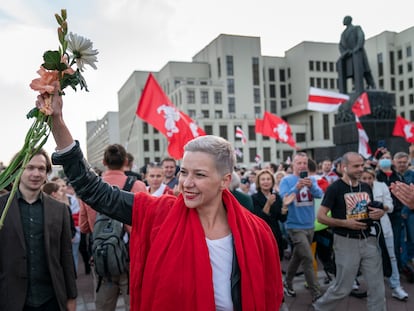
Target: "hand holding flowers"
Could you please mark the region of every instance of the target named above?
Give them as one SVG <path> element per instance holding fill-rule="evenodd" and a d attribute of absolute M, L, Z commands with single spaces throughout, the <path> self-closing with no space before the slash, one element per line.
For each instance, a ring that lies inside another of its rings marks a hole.
<path fill-rule="evenodd" d="M 98 51 L 93 49 L 91 41 L 81 36 L 72 33 L 68 33 L 67 15 L 66 10 L 62 9 L 61 15 L 55 14 L 56 19 L 58 23 L 58 37 L 60 45 L 58 50 L 53 51 L 49 50 L 43 54 L 43 61 L 44 61 L 37 72 L 40 77 L 33 80 L 30 85 L 33 90 L 38 91 L 42 99 L 36 101 L 36 106 L 27 114 L 27 118 L 35 118 L 35 119 L 27 134 L 22 148 L 17 155 L 9 165 L 0 175 L 0 189 L 3 189 L 13 182 L 13 186 L 9 197 L 0 219 L 0 229 L 2 228 L 8 209 L 15 194 L 18 188 L 20 177 L 25 167 L 33 156 L 46 142 L 50 133 L 50 130 L 53 125 L 52 118 L 53 111 L 52 104 L 52 99 L 55 94 L 64 95 L 64 89 L 69 86 L 76 91 L 78 86 L 88 92 L 87 84 L 82 74 L 86 64 L 97 70 L 96 64 Z"/>

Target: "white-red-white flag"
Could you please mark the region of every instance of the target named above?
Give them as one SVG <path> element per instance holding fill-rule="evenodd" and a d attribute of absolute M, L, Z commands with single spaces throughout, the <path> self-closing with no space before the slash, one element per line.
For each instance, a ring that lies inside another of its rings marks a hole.
<path fill-rule="evenodd" d="M 362 116 L 371 114 L 371 110 L 369 101 L 368 96 L 369 95 L 365 92 L 363 92 L 356 100 L 353 105 L 352 107 L 352 111 L 355 115 L 356 117 L 360 117 Z"/>
<path fill-rule="evenodd" d="M 242 158 L 243 157 L 243 153 L 239 148 L 235 148 L 234 152 L 235 154 L 238 158 Z"/>
<path fill-rule="evenodd" d="M 235 135 L 236 137 L 241 139 L 242 143 L 242 144 L 246 144 L 247 142 L 247 138 L 243 131 L 240 127 L 237 126 L 236 129 Z"/>
<path fill-rule="evenodd" d="M 345 102 L 349 100 L 349 96 L 345 94 L 335 92 L 317 88 L 310 87 L 308 98 L 308 103 L 307 110 L 318 111 L 328 113 L 337 111 L 340 105 Z"/>
<path fill-rule="evenodd" d="M 372 154 L 372 152 L 369 145 L 369 138 L 364 129 L 358 117 L 356 115 L 356 123 L 358 132 L 359 140 L 358 149 L 358 153 L 362 155 L 365 159 L 369 158 Z"/>

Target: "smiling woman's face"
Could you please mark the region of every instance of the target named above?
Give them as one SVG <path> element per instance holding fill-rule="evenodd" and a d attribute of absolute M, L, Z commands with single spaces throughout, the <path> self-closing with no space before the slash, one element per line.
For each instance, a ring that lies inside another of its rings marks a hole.
<path fill-rule="evenodd" d="M 221 205 L 222 199 L 222 191 L 227 188 L 231 180 L 231 175 L 230 173 L 223 175 L 219 172 L 218 172 L 212 156 L 203 152 L 190 152 L 186 151 L 184 155 L 179 176 L 179 184 L 186 206 L 190 208 L 202 208 L 217 207 Z"/>

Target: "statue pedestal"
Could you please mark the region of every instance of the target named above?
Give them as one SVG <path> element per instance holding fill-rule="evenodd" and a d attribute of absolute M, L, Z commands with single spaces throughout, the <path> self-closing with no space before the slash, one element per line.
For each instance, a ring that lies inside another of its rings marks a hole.
<path fill-rule="evenodd" d="M 378 91 L 368 90 L 367 92 L 372 114 L 360 117 L 360 121 L 369 138 L 369 144 L 373 153 L 374 153 L 378 146 L 378 141 L 384 140 L 386 148 L 393 154 L 400 151 L 408 152 L 409 145 L 403 137 L 398 137 L 392 136 L 396 116 L 395 103 L 395 95 L 384 91 Z M 335 118 L 335 125 L 333 129 L 333 141 L 336 146 L 336 152 L 338 157 L 349 151 L 353 151 L 358 152 L 359 138 L 355 120 L 355 116 L 352 111 L 352 106 L 358 96 L 352 93 L 349 101 L 341 105 Z"/>

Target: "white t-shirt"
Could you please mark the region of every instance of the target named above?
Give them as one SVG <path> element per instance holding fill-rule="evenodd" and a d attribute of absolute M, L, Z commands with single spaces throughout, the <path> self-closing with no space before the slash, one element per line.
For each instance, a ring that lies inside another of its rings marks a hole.
<path fill-rule="evenodd" d="M 208 247 L 213 274 L 213 281 L 215 302 L 217 311 L 233 311 L 233 304 L 231 294 L 231 278 L 233 255 L 233 241 L 232 234 L 230 234 L 223 238 L 212 240 L 206 238 L 207 245 Z"/>

